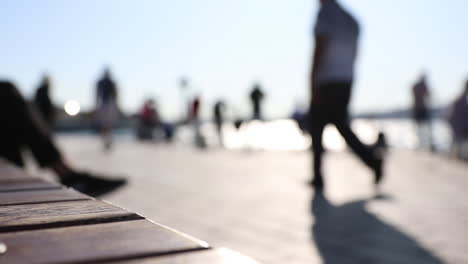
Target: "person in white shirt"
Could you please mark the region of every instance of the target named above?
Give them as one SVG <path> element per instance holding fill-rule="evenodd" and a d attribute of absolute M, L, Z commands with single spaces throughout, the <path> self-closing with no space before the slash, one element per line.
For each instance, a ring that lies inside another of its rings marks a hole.
<path fill-rule="evenodd" d="M 359 140 L 350 127 L 348 108 L 354 76 L 354 66 L 358 49 L 359 25 L 355 18 L 342 8 L 336 0 L 320 0 L 321 4 L 314 30 L 315 46 L 312 63 L 312 69 L 310 77 L 310 86 L 312 95 L 309 115 L 310 131 L 312 138 L 312 148 L 314 159 L 313 179 L 310 183 L 315 189 L 322 189 L 324 185 L 321 167 L 324 150 L 322 143 L 323 130 L 328 123 L 334 124 L 349 146 L 361 159 L 364 163 L 374 171 L 374 181 L 376 185 L 381 181 L 383 174 L 383 163 L 382 150 L 385 145 L 385 136 L 380 132 L 377 142 L 374 146 L 366 146 Z"/>

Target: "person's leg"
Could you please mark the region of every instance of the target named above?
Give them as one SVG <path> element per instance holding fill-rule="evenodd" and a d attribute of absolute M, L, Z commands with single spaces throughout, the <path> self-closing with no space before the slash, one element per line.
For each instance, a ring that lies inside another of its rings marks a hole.
<path fill-rule="evenodd" d="M 322 168 L 322 161 L 324 150 L 322 140 L 323 132 L 325 125 L 321 123 L 319 124 L 313 125 L 313 128 L 311 130 L 312 141 L 313 161 L 313 177 L 312 184 L 317 187 L 322 187 L 324 183 L 323 179 Z"/>
<path fill-rule="evenodd" d="M 353 152 L 357 154 L 357 155 L 367 166 L 372 167 L 376 164 L 376 159 L 374 156 L 370 146 L 363 144 L 352 130 L 348 121 L 344 119 L 338 120 L 334 122 L 337 129 Z"/>
<path fill-rule="evenodd" d="M 423 137 L 424 139 L 422 128 L 422 124 L 420 120 L 415 120 L 415 129 L 417 137 L 417 143 L 416 147 L 417 149 L 422 148 L 423 144 L 424 146 Z"/>
<path fill-rule="evenodd" d="M 351 93 L 351 87 L 352 83 L 340 83 L 332 86 L 328 91 L 333 91 L 334 99 L 336 106 L 331 114 L 332 121 L 335 126 L 353 152 L 369 167 L 374 170 L 375 176 L 375 183 L 379 183 L 382 176 L 382 157 L 378 156 L 375 147 L 364 145 L 352 130 L 350 126 L 348 109 Z M 383 134 L 380 132 L 378 143 L 384 145 L 386 143 L 381 141 L 385 141 Z"/>
<path fill-rule="evenodd" d="M 9 161 L 19 166 L 23 166 L 23 161 L 21 153 L 22 144 L 17 133 L 14 131 L 17 130 L 18 124 L 19 119 L 12 115 L 11 109 L 16 106 L 15 101 L 17 101 L 17 98 L 21 98 L 19 94 L 11 83 L 2 81 L 0 83 L 0 123 L 3 124 L 2 129 L 0 129 L 0 157 Z"/>
<path fill-rule="evenodd" d="M 85 193 L 92 195 L 99 195 L 113 190 L 121 186 L 127 182 L 123 179 L 108 180 L 85 173 L 79 172 L 71 168 L 63 159 L 60 153 L 47 133 L 39 116 L 32 110 L 14 85 L 10 82 L 0 81 L 0 122 L 8 125 L 3 128 L 0 134 L 0 156 L 5 158 L 18 165 L 22 166 L 21 151 L 22 147 L 29 148 L 40 166 L 52 169 L 60 179 L 62 183 Z"/>
<path fill-rule="evenodd" d="M 253 120 L 260 120 L 261 118 L 260 107 L 260 103 L 256 101 L 253 104 Z"/>
<path fill-rule="evenodd" d="M 310 135 L 312 140 L 311 151 L 312 157 L 312 179 L 309 183 L 315 188 L 319 189 L 323 188 L 324 183 L 323 179 L 322 168 L 322 160 L 324 152 L 322 141 L 323 131 L 327 122 L 324 118 L 325 112 L 321 109 L 319 105 L 311 105 L 308 113 L 305 119 L 307 130 Z"/>
<path fill-rule="evenodd" d="M 222 126 L 223 123 L 221 119 L 217 119 L 215 122 L 216 130 L 218 138 L 219 144 L 222 148 L 224 145 L 224 140 Z"/>
<path fill-rule="evenodd" d="M 385 138 L 382 133 L 379 134 L 379 138 L 376 143 L 375 147 L 371 146 L 367 146 L 362 143 L 357 137 L 351 129 L 348 121 L 346 120 L 335 121 L 334 123 L 338 130 L 345 140 L 347 144 L 351 149 L 368 167 L 374 171 L 374 182 L 376 185 L 379 184 L 383 176 L 383 154 L 386 147 Z"/>
<path fill-rule="evenodd" d="M 435 142 L 434 142 L 432 133 L 433 134 L 432 129 L 433 131 L 432 125 L 432 121 L 430 116 L 428 112 L 425 120 L 425 133 L 426 145 L 429 149 L 431 152 L 435 152 L 436 150 Z"/>
<path fill-rule="evenodd" d="M 104 149 L 104 150 L 109 151 L 112 146 L 112 128 L 114 120 L 114 111 L 113 107 L 112 102 L 106 102 L 108 103 L 103 103 L 97 110 L 97 117 L 99 129 L 99 131 L 102 141 Z"/>
<path fill-rule="evenodd" d="M 418 141 L 418 148 L 423 149 L 429 149 L 432 151 L 434 148 L 432 140 L 432 132 L 430 116 L 428 110 L 429 109 L 422 108 L 420 109 L 413 110 L 415 111 L 415 119 Z"/>
<path fill-rule="evenodd" d="M 47 131 L 47 127 L 43 122 L 38 114 L 32 110 L 30 106 L 24 99 L 14 85 L 10 82 L 0 81 L 1 102 L 0 119 L 3 124 L 9 124 L 2 129 L 1 142 L 2 140 L 2 156 L 8 159 L 18 165 L 22 167 L 21 148 L 25 147 L 30 149 L 38 163 L 42 167 L 47 167 L 51 164 L 53 164 L 62 159 L 61 155 L 58 150 L 52 142 Z"/>
<path fill-rule="evenodd" d="M 21 154 L 21 148 L 27 148 L 30 150 L 41 167 L 47 167 L 53 170 L 59 178 L 63 179 L 72 173 L 72 171 L 63 160 L 59 151 L 52 142 L 47 130 L 46 126 L 40 116 L 36 112 L 32 110 L 30 106 L 21 95 L 15 86 L 9 82 L 0 82 L 0 89 L 2 101 L 0 105 L 1 109 L 1 122 L 10 125 L 2 130 L 2 135 L 0 139 L 2 142 L 2 146 L 8 146 L 2 149 L 2 153 L 0 155 L 19 166 L 23 165 Z"/>
<path fill-rule="evenodd" d="M 107 151 L 111 149 L 112 145 L 112 133 L 110 128 L 104 128 L 102 132 L 102 136 L 104 144 L 104 149 Z"/>

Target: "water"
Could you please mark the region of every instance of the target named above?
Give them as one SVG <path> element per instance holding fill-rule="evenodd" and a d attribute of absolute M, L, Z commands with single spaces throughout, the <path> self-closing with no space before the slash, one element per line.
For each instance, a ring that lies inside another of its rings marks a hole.
<path fill-rule="evenodd" d="M 294 121 L 286 119 L 260 123 L 262 122 L 255 121 L 245 125 L 240 130 L 236 130 L 232 124 L 225 124 L 223 128 L 225 139 L 225 146 L 231 149 L 248 148 L 270 150 L 281 150 L 285 151 L 296 150 L 304 150 L 309 148 L 311 143 L 310 137 L 302 134 Z M 369 145 L 374 142 L 379 131 L 383 131 L 386 135 L 390 146 L 397 148 L 415 149 L 418 148 L 419 143 L 414 123 L 410 120 L 400 119 L 371 120 L 363 119 L 355 119 L 352 124 L 353 129 L 361 140 Z M 451 141 L 451 133 L 448 125 L 442 120 L 436 120 L 432 123 L 433 131 L 432 130 L 435 148 L 440 151 L 448 151 Z M 325 129 L 324 136 L 324 144 L 327 149 L 336 150 L 343 150 L 347 146 L 334 126 L 330 125 Z M 218 145 L 214 124 L 207 123 L 202 126 L 202 131 L 207 140 L 208 144 L 214 146 Z M 187 143 L 193 142 L 193 132 L 190 127 L 181 127 L 178 132 L 178 137 L 180 141 Z"/>
<path fill-rule="evenodd" d="M 229 149 L 241 149 L 245 148 L 252 149 L 283 151 L 298 151 L 305 150 L 310 148 L 311 140 L 309 136 L 302 133 L 293 120 L 284 119 L 265 122 L 253 121 L 244 125 L 237 131 L 232 123 L 226 123 L 223 127 L 225 147 Z M 419 145 L 416 128 L 413 122 L 408 119 L 383 119 L 377 120 L 357 119 L 352 122 L 352 127 L 360 139 L 367 144 L 372 144 L 376 139 L 378 132 L 382 131 L 386 134 L 389 145 L 394 148 L 413 149 L 417 149 Z M 440 119 L 432 122 L 432 131 L 434 144 L 437 150 L 445 152 L 449 150 L 451 142 L 451 133 L 448 124 L 444 121 Z M 346 149 L 346 144 L 334 126 L 330 125 L 325 128 L 323 140 L 325 147 L 330 150 L 340 151 Z M 201 126 L 201 130 L 206 140 L 209 147 L 215 147 L 219 146 L 215 128 L 212 123 L 206 122 Z M 192 127 L 187 125 L 178 128 L 175 141 L 179 144 L 193 144 L 194 139 L 194 135 Z M 116 141 L 135 141 L 134 133 L 133 129 L 120 129 L 115 131 L 115 135 Z M 78 134 L 81 136 L 93 136 L 94 134 L 90 132 L 81 132 L 77 133 L 67 133 L 68 137 Z"/>

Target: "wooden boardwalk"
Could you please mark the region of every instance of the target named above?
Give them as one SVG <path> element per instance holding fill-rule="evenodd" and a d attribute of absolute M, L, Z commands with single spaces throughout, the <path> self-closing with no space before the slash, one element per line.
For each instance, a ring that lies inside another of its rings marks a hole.
<path fill-rule="evenodd" d="M 166 227 L 150 221 L 139 215 L 105 202 L 99 201 L 75 191 L 45 180 L 31 176 L 3 161 L 0 161 L 0 263 L 24 264 L 31 263 L 183 263 L 230 263 L 237 262 L 254 263 L 253 260 L 228 250 L 217 250 L 210 247 L 206 243 Z"/>
<path fill-rule="evenodd" d="M 185 145 L 174 145 L 139 144 L 132 141 L 119 142 L 113 152 L 105 154 L 102 150 L 98 140 L 93 137 L 67 137 L 58 138 L 69 160 L 81 167 L 91 169 L 105 173 L 128 176 L 130 184 L 121 190 L 102 198 L 146 217 L 209 242 L 213 247 L 226 247 L 243 253 L 261 262 L 277 264 L 292 263 L 454 263 L 468 263 L 468 257 L 466 253 L 468 232 L 468 203 L 465 196 L 468 185 L 468 164 L 423 152 L 391 150 L 386 170 L 387 176 L 382 185 L 383 198 L 374 199 L 371 174 L 352 154 L 344 152 L 328 152 L 325 161 L 326 182 L 325 197 L 318 196 L 305 184 L 310 176 L 310 156 L 308 152 L 292 152 L 210 149 L 202 152 Z"/>

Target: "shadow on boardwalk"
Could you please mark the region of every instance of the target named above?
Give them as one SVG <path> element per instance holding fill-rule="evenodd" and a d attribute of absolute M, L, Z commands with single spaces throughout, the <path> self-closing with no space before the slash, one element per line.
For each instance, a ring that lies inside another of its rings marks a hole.
<path fill-rule="evenodd" d="M 342 205 L 336 206 L 330 203 L 321 192 L 317 192 L 313 198 L 311 205 L 311 212 L 314 218 L 314 224 L 312 228 L 312 239 L 314 240 L 323 259 L 323 264 L 382 263 L 409 263 L 416 264 L 420 263 L 429 264 L 436 264 L 444 262 L 422 247 L 418 242 L 391 225 L 387 224 L 371 213 L 366 210 L 366 200 L 353 201 Z"/>

